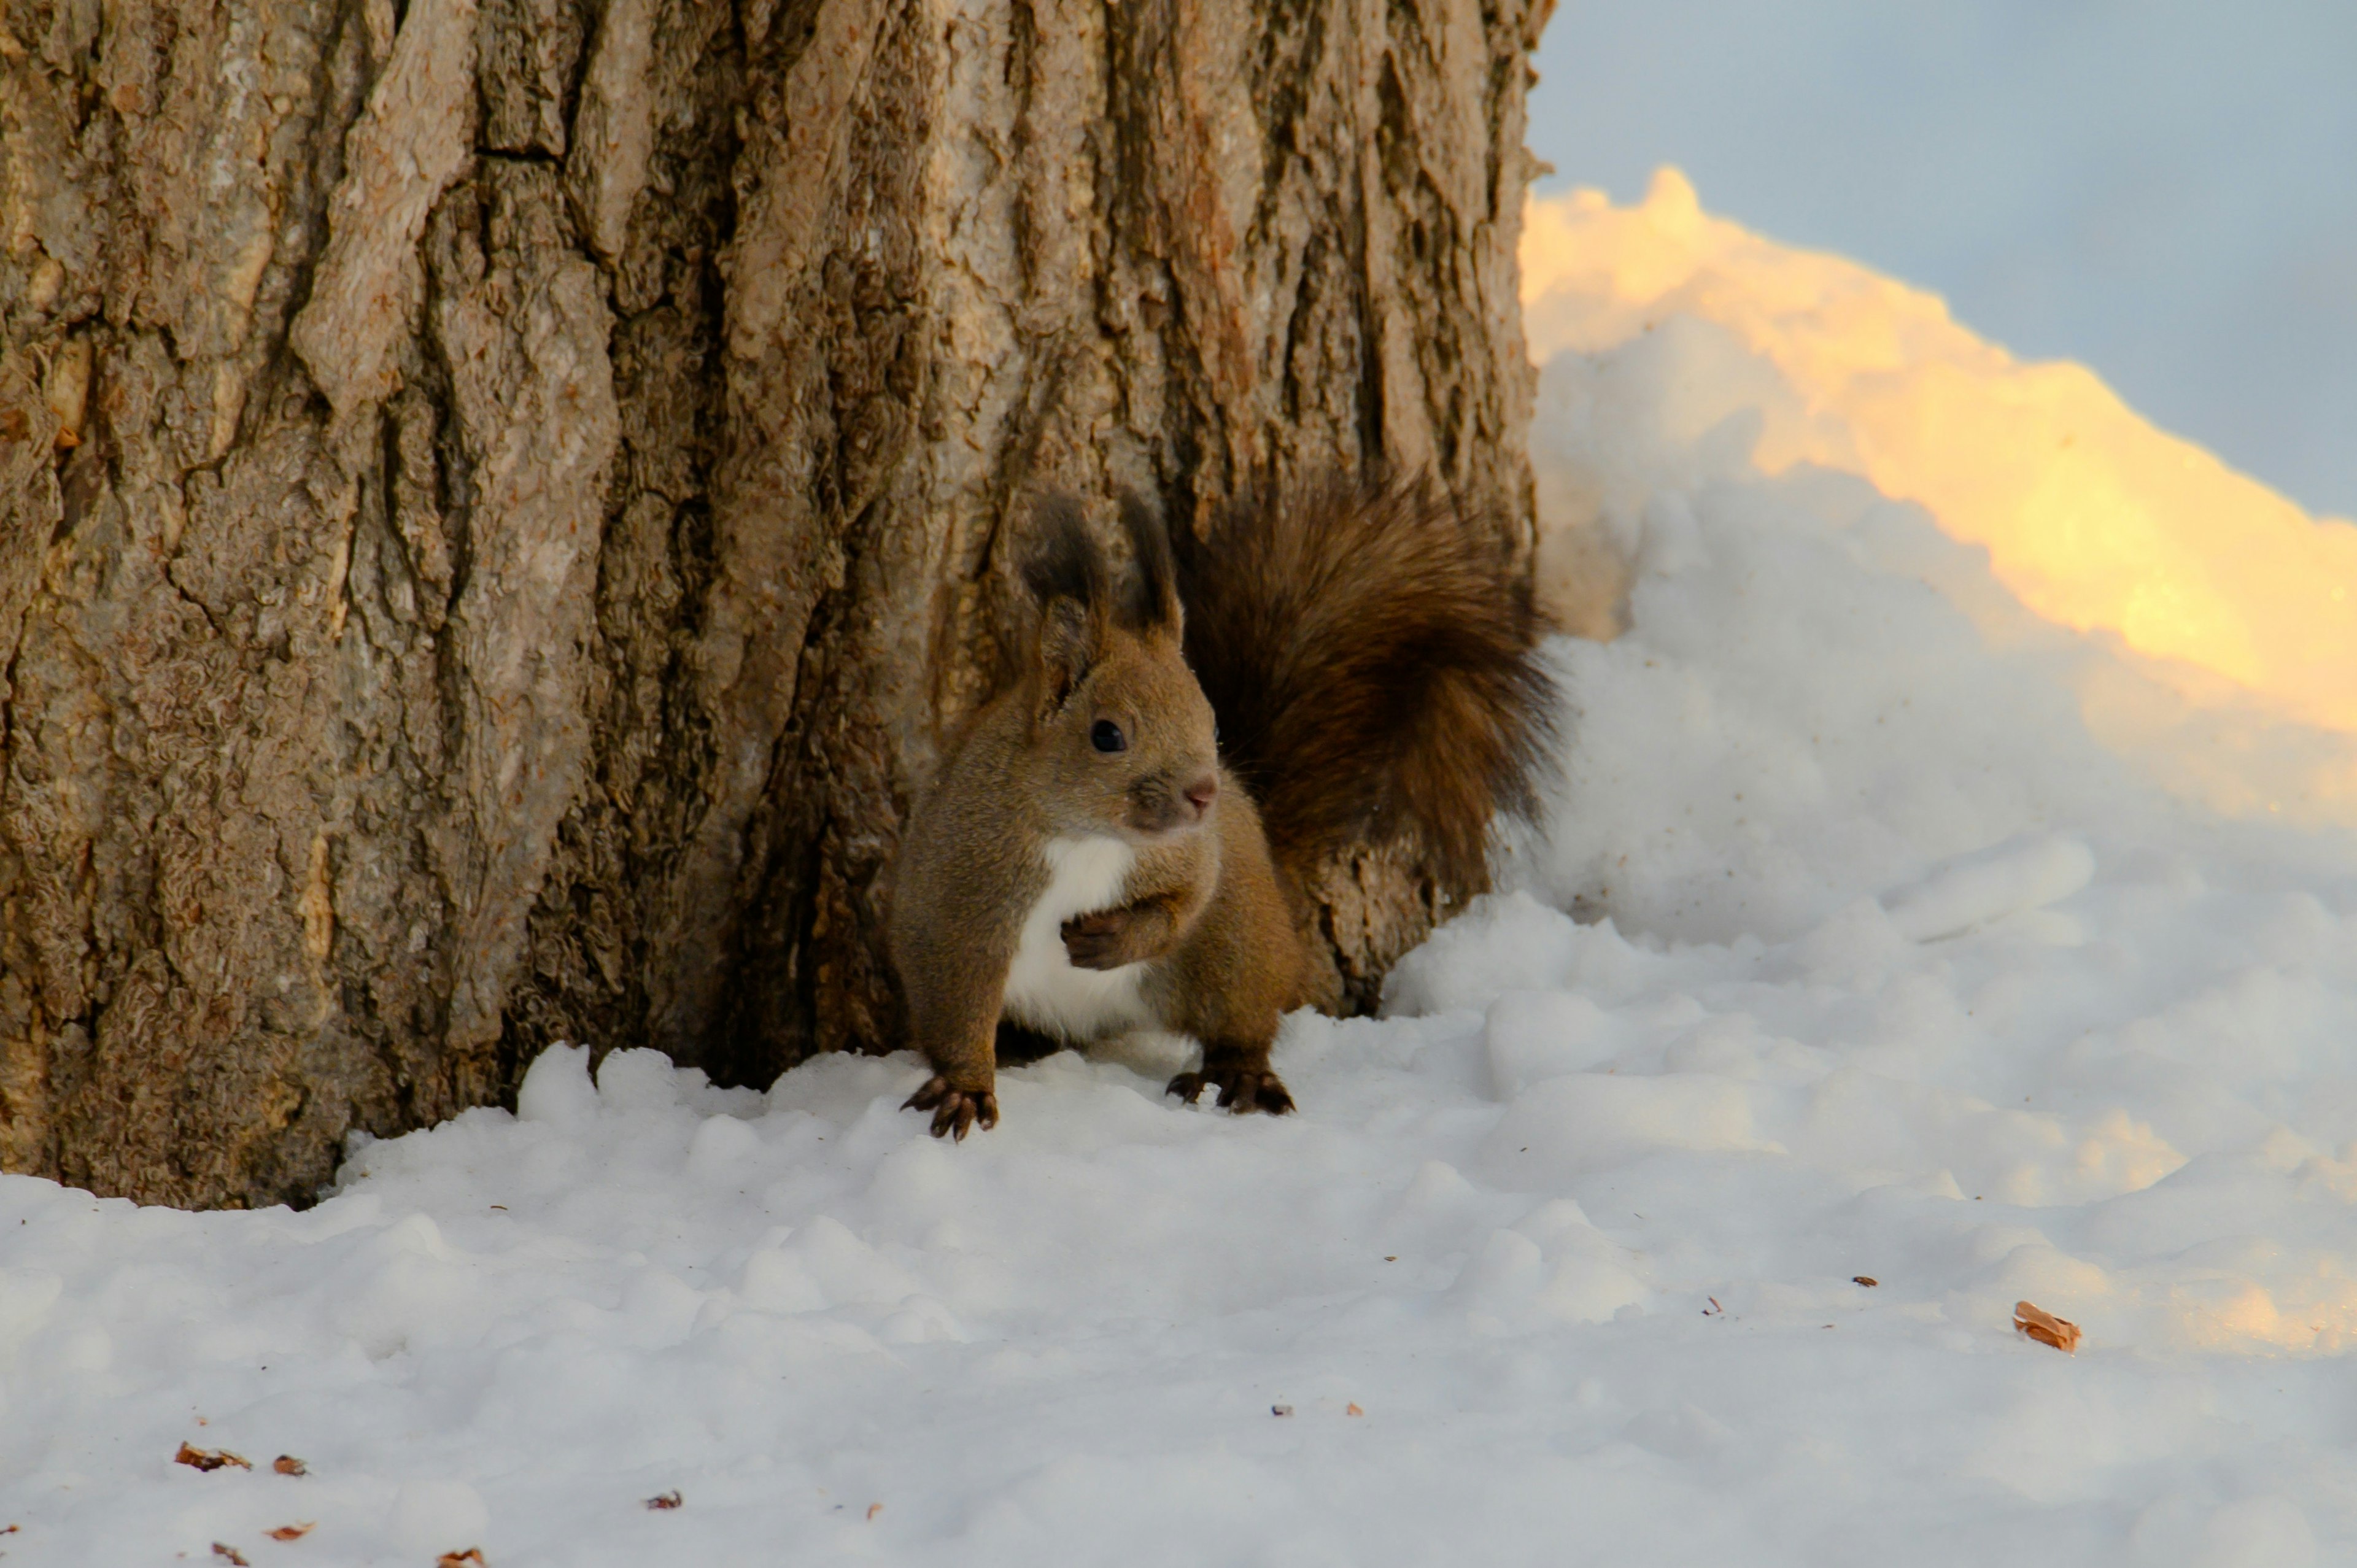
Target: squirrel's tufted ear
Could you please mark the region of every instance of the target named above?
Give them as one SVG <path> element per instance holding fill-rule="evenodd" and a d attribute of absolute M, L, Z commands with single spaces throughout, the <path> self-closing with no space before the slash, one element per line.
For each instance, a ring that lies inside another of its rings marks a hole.
<path fill-rule="evenodd" d="M 1124 489 L 1119 497 L 1121 521 L 1131 545 L 1133 577 L 1125 586 L 1118 611 L 1124 626 L 1138 631 L 1166 631 L 1177 636 L 1183 627 L 1176 564 L 1167 529 L 1161 515 L 1134 492 Z"/>
<path fill-rule="evenodd" d="M 1021 575 L 1040 612 L 1039 650 L 1049 708 L 1060 706 L 1101 655 L 1107 632 L 1109 594 L 1104 559 L 1074 499 L 1056 495 L 1039 503 L 1034 535 L 1022 561 Z"/>

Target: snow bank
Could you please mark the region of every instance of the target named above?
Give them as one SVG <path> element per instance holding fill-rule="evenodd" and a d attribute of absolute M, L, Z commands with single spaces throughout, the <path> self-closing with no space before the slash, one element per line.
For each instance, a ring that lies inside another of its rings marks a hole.
<path fill-rule="evenodd" d="M 1752 335 L 1772 283 L 1803 317 L 1807 266 L 1752 241 L 1637 300 L 1655 226 L 1585 207 L 1598 261 L 1545 296 L 1590 337 L 1548 366 L 1536 435 L 1553 560 L 1625 561 L 1624 595 L 1572 606 L 1625 628 L 1555 648 L 1575 711 L 1547 839 L 1519 851 L 1511 879 L 1399 967 L 1381 1020 L 1291 1019 L 1278 1053 L 1302 1114 L 1243 1120 L 1163 1098 L 1175 1043 L 1152 1037 L 1005 1074 L 999 1129 L 946 1147 L 897 1106 L 924 1073 L 912 1058 L 815 1060 L 764 1092 L 721 1090 L 648 1053 L 552 1049 L 532 1068 L 517 1106 L 355 1151 L 334 1194 L 306 1213 L 176 1214 L 0 1177 L 0 1523 L 8 1565 L 206 1561 L 216 1541 L 255 1564 L 414 1564 L 478 1546 L 491 1568 L 688 1563 L 1223 1563 L 2319 1564 L 2357 1556 L 2348 1421 L 2357 1366 L 2357 837 L 2331 822 L 2347 732 L 2283 717 L 2309 699 L 2223 671 L 2208 686 L 2137 651 L 2124 629 L 2034 615 L 1943 510 L 1883 494 L 1854 412 Z M 2022 1298 L 2084 1326 L 2076 1357 L 2010 1331 Z M 182 1443 L 252 1460 L 204 1471 L 173 1459 Z M 1876 394 L 1901 400 L 1922 360 L 1900 358 Z"/>
<path fill-rule="evenodd" d="M 1527 319 L 1534 356 L 1544 363 L 1564 350 L 1601 359 L 1609 392 L 1557 367 L 1535 450 L 1582 459 L 1571 424 L 1600 392 L 1619 426 L 1638 425 L 1694 447 L 1704 465 L 1753 462 L 1769 475 L 1812 464 L 1864 476 L 1886 497 L 1922 503 L 1953 538 L 1985 547 L 1996 579 L 2035 614 L 2067 628 L 2113 633 L 2196 693 L 2208 689 L 2199 673 L 2223 678 L 2281 716 L 2349 732 L 2357 722 L 2357 525 L 2315 522 L 2287 499 L 2139 418 L 2083 366 L 2019 363 L 1951 320 L 1942 301 L 1837 258 L 1787 249 L 1703 212 L 1684 177 L 1665 168 L 1641 206 L 1616 209 L 1594 190 L 1532 203 L 1523 248 Z M 1587 483 L 1559 473 L 1554 505 L 1568 521 L 1601 510 L 1623 529 L 1631 488 L 1658 490 L 1658 474 L 1632 475 L 1626 460 L 1599 467 Z M 1640 352 L 1632 345 L 1676 323 L 1675 343 Z"/>

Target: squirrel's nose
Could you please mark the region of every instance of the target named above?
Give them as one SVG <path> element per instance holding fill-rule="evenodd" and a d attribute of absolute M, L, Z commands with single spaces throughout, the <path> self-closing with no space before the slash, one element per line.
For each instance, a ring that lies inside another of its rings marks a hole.
<path fill-rule="evenodd" d="M 1182 792 L 1187 800 L 1193 806 L 1199 817 L 1209 811 L 1217 795 L 1219 787 L 1216 774 L 1207 773 L 1186 787 Z"/>

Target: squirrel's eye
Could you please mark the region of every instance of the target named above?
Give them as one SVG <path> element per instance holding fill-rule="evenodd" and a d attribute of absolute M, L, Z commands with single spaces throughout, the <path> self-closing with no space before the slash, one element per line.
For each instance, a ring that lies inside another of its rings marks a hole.
<path fill-rule="evenodd" d="M 1119 725 L 1110 719 L 1098 719 L 1091 728 L 1091 740 L 1095 749 L 1102 753 L 1116 753 L 1125 749 L 1127 743 L 1125 736 Z"/>

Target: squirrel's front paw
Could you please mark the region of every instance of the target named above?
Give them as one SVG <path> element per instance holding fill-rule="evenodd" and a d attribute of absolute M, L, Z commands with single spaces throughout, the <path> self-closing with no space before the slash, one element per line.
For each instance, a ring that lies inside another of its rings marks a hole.
<path fill-rule="evenodd" d="M 1281 1115 L 1295 1111 L 1294 1101 L 1277 1075 L 1268 1069 L 1211 1068 L 1207 1065 L 1206 1071 L 1177 1075 L 1168 1084 L 1165 1093 L 1178 1095 L 1191 1105 L 1208 1087 L 1218 1089 L 1218 1105 L 1242 1114 L 1257 1111 Z"/>
<path fill-rule="evenodd" d="M 1120 967 L 1132 960 L 1127 950 L 1133 920 L 1125 910 L 1111 909 L 1077 916 L 1064 921 L 1060 930 L 1071 961 L 1077 968 L 1102 971 Z"/>
<path fill-rule="evenodd" d="M 986 1130 L 996 1127 L 999 1116 L 993 1090 L 963 1090 L 952 1087 L 945 1076 L 936 1075 L 918 1090 L 904 1103 L 903 1108 L 933 1111 L 931 1131 L 934 1137 L 949 1136 L 960 1142 L 976 1123 Z"/>

